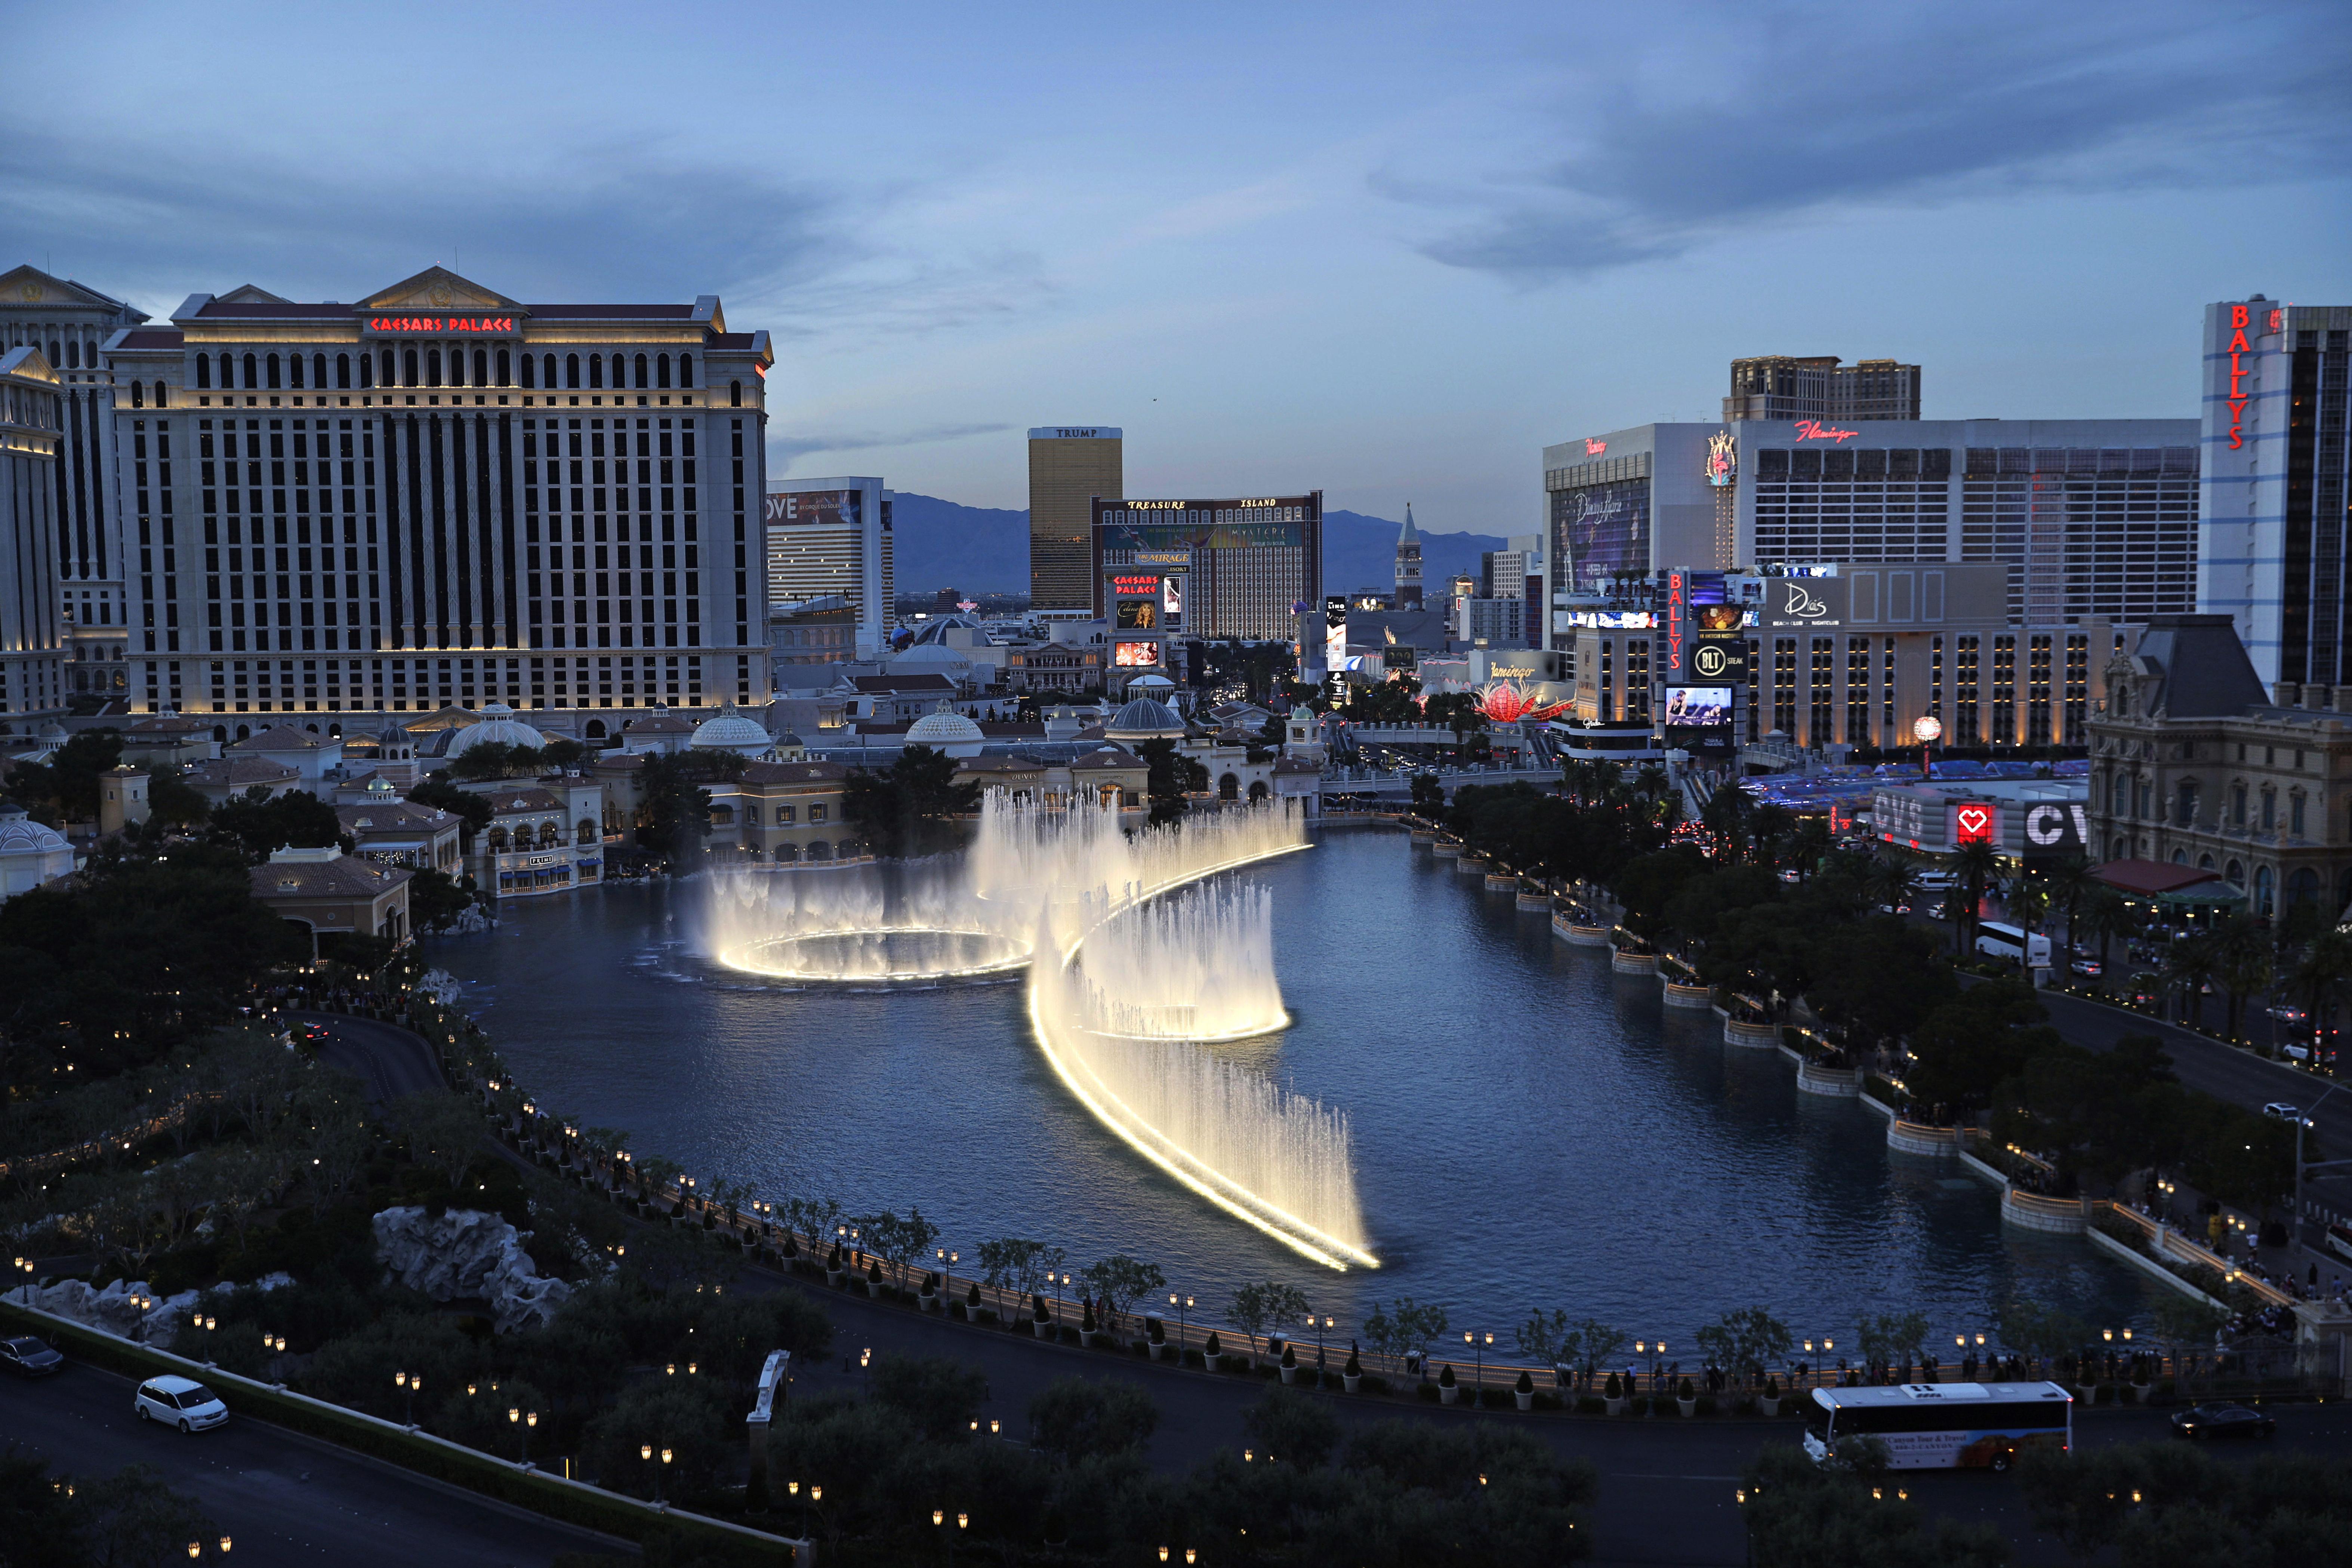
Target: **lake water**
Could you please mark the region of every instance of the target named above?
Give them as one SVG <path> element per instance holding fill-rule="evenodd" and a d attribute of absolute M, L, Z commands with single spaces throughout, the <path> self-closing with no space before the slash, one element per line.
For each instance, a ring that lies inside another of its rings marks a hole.
<path fill-rule="evenodd" d="M 628 1129 L 633 1151 L 755 1184 L 767 1197 L 835 1195 L 851 1213 L 918 1206 L 968 1258 L 983 1239 L 1023 1235 L 1066 1247 L 1074 1268 L 1119 1250 L 1152 1262 L 1206 1307 L 1250 1279 L 1287 1279 L 1346 1328 L 1400 1294 L 1444 1304 L 1455 1330 L 1493 1330 L 1500 1351 L 1532 1308 L 1559 1308 L 1685 1349 L 1692 1331 L 1732 1308 L 1763 1304 L 1803 1335 L 1850 1341 L 1860 1315 L 1917 1309 L 1939 1338 L 1991 1328 L 1999 1304 L 2019 1295 L 2063 1306 L 2095 1327 L 2140 1321 L 2149 1284 L 2083 1242 L 2003 1231 L 1995 1190 L 1944 1163 L 1889 1155 L 1883 1120 L 1853 1102 L 1797 1094 L 1791 1065 L 1776 1052 L 1726 1047 L 1714 1013 L 1664 1009 L 1654 978 L 1614 975 L 1605 951 L 1566 946 L 1533 914 L 1389 830 L 1322 829 L 1314 847 L 1239 874 L 1273 893 L 1278 974 L 1295 1023 L 1284 1036 L 1240 1048 L 1258 1067 L 1350 1117 L 1360 1192 L 1381 1269 L 1334 1275 L 1204 1205 L 1131 1152 L 1068 1099 L 1032 1042 L 1017 982 L 895 993 L 772 989 L 704 963 L 693 949 L 698 884 L 635 884 L 509 903 L 493 932 L 436 942 L 428 959 L 467 982 L 467 1000 L 540 1103 L 581 1124 Z"/>

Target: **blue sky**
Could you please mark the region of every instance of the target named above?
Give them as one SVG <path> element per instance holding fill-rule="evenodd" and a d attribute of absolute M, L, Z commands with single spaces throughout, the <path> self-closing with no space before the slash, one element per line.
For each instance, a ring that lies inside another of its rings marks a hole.
<path fill-rule="evenodd" d="M 1025 426 L 1075 421 L 1124 426 L 1131 494 L 1326 492 L 1331 506 L 1506 534 L 1536 527 L 1542 445 L 1647 419 L 1714 417 L 1732 356 L 1791 352 L 1921 362 L 1929 417 L 2190 416 L 2200 305 L 2256 291 L 2308 303 L 2352 300 L 2352 6 L 2337 4 L 971 6 L 10 6 L 11 92 L 0 112 L 0 258 L 45 264 L 164 315 L 185 295 L 254 282 L 290 297 L 350 299 L 437 261 L 522 300 L 724 300 L 730 326 L 772 331 L 772 472 L 882 474 L 893 486 L 993 507 L 1025 505 Z"/>

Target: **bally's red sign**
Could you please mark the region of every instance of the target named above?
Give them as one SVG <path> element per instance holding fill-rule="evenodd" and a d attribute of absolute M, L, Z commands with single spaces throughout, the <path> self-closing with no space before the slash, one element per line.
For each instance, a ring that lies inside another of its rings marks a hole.
<path fill-rule="evenodd" d="M 1953 816 L 1953 837 L 1956 844 L 1997 842 L 1998 818 L 1996 806 L 1988 803 L 1966 802 L 1955 805 Z"/>

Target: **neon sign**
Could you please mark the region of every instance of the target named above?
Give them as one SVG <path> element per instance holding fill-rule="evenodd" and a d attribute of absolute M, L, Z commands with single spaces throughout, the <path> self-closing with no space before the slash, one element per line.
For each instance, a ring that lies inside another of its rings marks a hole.
<path fill-rule="evenodd" d="M 2247 340 L 2246 329 L 2250 324 L 2249 306 L 2242 304 L 2231 307 L 2231 321 L 2233 335 L 2227 351 L 2231 361 L 2229 395 L 2224 399 L 2230 410 L 2229 447 L 2232 449 L 2242 449 L 2245 444 L 2242 425 L 2244 412 L 2252 397 L 2243 392 L 2242 382 L 2253 373 L 2243 368 L 2242 356 L 2255 352 Z M 2283 311 L 2273 310 L 2270 314 L 2271 330 L 2273 333 L 2280 329 Z"/>
<path fill-rule="evenodd" d="M 1710 434 L 1704 470 L 1708 482 L 1712 487 L 1724 488 L 1733 485 L 1736 475 L 1736 442 L 1731 433 L 1726 430 Z"/>
<path fill-rule="evenodd" d="M 1841 444 L 1858 434 L 1857 431 L 1825 425 L 1814 420 L 1806 419 L 1795 421 L 1795 438 L 1800 441 L 1824 440 Z"/>
<path fill-rule="evenodd" d="M 514 318 L 509 316 L 479 318 L 421 316 L 417 317 L 374 316 L 368 319 L 367 329 L 370 332 L 389 335 L 467 335 L 513 334 L 516 330 Z"/>
<path fill-rule="evenodd" d="M 1583 441 L 1587 456 L 1596 456 L 1604 453 L 1606 449 L 1606 442 L 1591 438 L 1587 438 Z"/>
<path fill-rule="evenodd" d="M 1977 803 L 1962 803 L 1954 807 L 1954 838 L 1956 843 L 1993 842 L 1997 826 L 1997 810 L 1992 805 Z"/>
<path fill-rule="evenodd" d="M 1669 672 L 1672 677 L 1679 679 L 1685 668 L 1685 605 L 1686 599 L 1685 573 L 1678 571 L 1669 573 L 1666 620 L 1666 636 Z"/>

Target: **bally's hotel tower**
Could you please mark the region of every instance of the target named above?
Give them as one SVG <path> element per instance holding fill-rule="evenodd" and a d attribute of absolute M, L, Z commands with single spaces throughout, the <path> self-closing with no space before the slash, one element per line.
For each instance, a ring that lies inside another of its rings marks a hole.
<path fill-rule="evenodd" d="M 716 296 L 684 304 L 525 304 L 437 268 L 354 302 L 292 302 L 255 288 L 189 298 L 164 327 L 130 326 L 108 341 L 129 617 L 128 695 L 133 711 L 302 712 L 381 707 L 401 712 L 500 700 L 519 709 L 764 701 L 769 690 L 760 538 L 768 333 L 730 331 Z"/>

